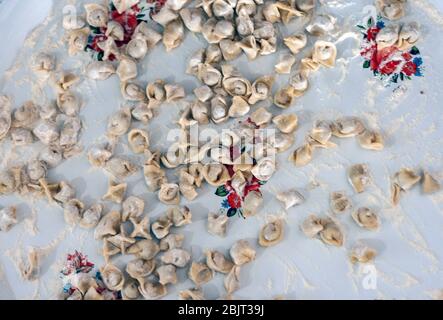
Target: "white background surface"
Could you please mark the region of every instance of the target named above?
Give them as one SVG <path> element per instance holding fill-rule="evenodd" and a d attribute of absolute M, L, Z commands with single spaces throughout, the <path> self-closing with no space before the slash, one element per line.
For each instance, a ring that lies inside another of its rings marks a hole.
<path fill-rule="evenodd" d="M 339 59 L 335 70 L 324 70 L 314 76 L 310 91 L 287 112 L 296 112 L 302 125 L 297 133 L 296 146 L 301 144 L 306 133 L 317 119 L 331 120 L 341 115 L 356 115 L 364 118 L 370 126 L 381 129 L 386 136 L 387 149 L 380 153 L 361 150 L 354 140 L 337 140 L 338 149 L 320 151 L 309 166 L 298 170 L 286 162 L 289 151 L 279 158 L 279 172 L 264 189 L 265 205 L 259 216 L 246 221 L 233 219 L 226 240 L 209 236 L 205 230 L 206 213 L 218 210 L 221 199 L 213 195 L 213 188 L 205 188 L 197 200 L 189 205 L 194 214 L 194 223 L 183 230 L 186 237 L 186 247 L 191 249 L 195 260 L 201 259 L 204 249 L 213 248 L 225 251 L 238 239 L 245 238 L 255 243 L 258 231 L 267 214 L 283 215 L 281 207 L 274 199 L 274 192 L 296 187 L 305 190 L 314 180 L 321 186 L 308 192 L 307 203 L 288 212 L 285 241 L 273 248 L 258 251 L 258 260 L 242 269 L 242 288 L 234 297 L 268 299 L 280 295 L 292 299 L 322 299 L 429 298 L 432 292 L 443 289 L 443 198 L 441 194 L 425 198 L 417 187 L 402 198 L 401 207 L 391 208 L 389 204 L 389 177 L 403 166 L 426 169 L 434 173 L 439 180 L 443 180 L 443 121 L 442 104 L 442 27 L 411 2 L 406 20 L 417 20 L 422 24 L 423 38 L 419 44 L 426 66 L 425 77 L 404 84 L 407 90 L 404 95 L 395 99 L 391 88 L 385 88 L 362 69 L 356 40 L 350 39 L 338 43 Z M 90 231 L 65 229 L 61 210 L 42 203 L 24 203 L 18 198 L 0 198 L 0 207 L 13 204 L 18 205 L 21 220 L 30 219 L 33 207 L 37 215 L 38 235 L 26 233 L 23 222 L 7 234 L 0 234 L 0 267 L 2 271 L 0 298 L 54 298 L 59 290 L 58 270 L 66 254 L 76 249 L 81 250 L 100 266 L 104 261 L 97 255 L 102 245 L 94 240 Z M 364 195 L 353 195 L 354 206 L 371 205 L 380 211 L 383 226 L 376 234 L 357 228 L 349 216 L 338 217 L 345 229 L 347 239 L 344 249 L 327 247 L 319 241 L 309 240 L 302 235 L 298 226 L 309 213 L 327 214 L 329 192 L 341 190 L 353 194 L 344 174 L 348 166 L 360 162 L 369 163 L 375 182 Z M 0 74 L 9 68 L 29 31 L 46 17 L 52 1 L 35 0 L 19 1 L 7 0 L 0 7 L 1 46 Z M 95 83 L 85 80 L 78 89 L 87 103 L 81 114 L 86 127 L 81 140 L 86 148 L 105 132 L 106 118 L 118 108 L 122 101 L 118 89 L 118 81 L 115 77 L 104 83 Z M 194 78 L 184 75 L 185 64 L 194 50 L 206 44 L 192 34 L 188 34 L 185 43 L 168 55 L 160 45 L 151 53 L 140 69 L 141 81 L 147 82 L 160 78 L 184 84 L 189 94 L 198 84 Z M 76 186 L 80 198 L 90 205 L 106 191 L 107 179 L 101 171 L 92 171 L 84 155 L 68 161 L 48 175 L 54 181 L 65 179 Z M 363 270 L 348 263 L 348 250 L 359 240 L 364 240 L 380 252 L 375 264 L 378 272 L 377 290 L 362 289 Z M 23 283 L 6 251 L 36 246 L 47 252 L 41 267 L 41 280 L 34 283 Z M 352 27 L 362 15 L 361 8 L 372 1 L 337 1 L 321 1 L 332 6 L 321 9 L 335 13 L 345 30 L 355 31 Z M 24 64 L 12 81 L 0 82 L 0 91 L 14 96 L 16 106 L 31 98 L 34 87 Z M 149 125 L 149 130 L 160 149 L 166 147 L 160 143 L 166 129 L 175 127 L 171 121 L 177 119 L 178 106 L 164 106 L 162 114 Z M 235 62 L 245 76 L 251 79 L 271 72 L 278 54 L 249 63 L 244 57 Z M 49 42 L 60 60 L 64 48 L 56 43 L 60 36 L 51 21 L 34 47 L 25 47 L 19 60 L 23 60 Z M 139 175 L 131 179 L 130 192 L 144 197 L 147 202 L 147 212 L 154 218 L 163 213 L 166 208 L 157 202 L 155 195 L 146 193 Z M 206 297 L 213 299 L 223 296 L 222 279 L 218 274 L 214 281 L 204 287 Z M 176 299 L 178 290 L 193 287 L 182 270 L 179 285 L 170 289 L 169 299 Z M 66 61 L 63 67 L 78 71 L 82 65 L 75 61 Z M 287 77 L 280 77 L 278 85 L 286 84 Z M 333 4 L 347 4 L 335 9 Z M 442 7 L 441 1 L 431 1 Z"/>

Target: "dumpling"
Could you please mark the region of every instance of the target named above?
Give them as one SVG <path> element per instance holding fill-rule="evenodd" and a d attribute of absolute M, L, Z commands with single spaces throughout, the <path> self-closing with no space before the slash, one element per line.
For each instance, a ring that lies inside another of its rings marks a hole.
<path fill-rule="evenodd" d="M 178 185 L 174 184 L 165 183 L 163 184 L 162 184 L 158 193 L 158 197 L 161 202 L 168 205 L 178 205 L 180 202 L 180 189 Z"/>
<path fill-rule="evenodd" d="M 337 54 L 337 50 L 335 44 L 334 44 L 330 42 L 322 41 L 317 41 L 314 45 L 314 50 L 312 55 L 312 59 L 313 61 L 322 65 L 329 68 L 334 67 Z"/>
<path fill-rule="evenodd" d="M 85 4 L 86 15 L 86 19 L 89 25 L 98 28 L 107 27 L 107 25 L 109 17 L 108 9 L 103 5 L 91 3 L 87 4 Z"/>
<path fill-rule="evenodd" d="M 47 79 L 50 76 L 51 72 L 55 70 L 56 66 L 56 61 L 54 56 L 48 53 L 41 52 L 36 55 L 32 58 L 31 67 L 31 68 L 36 75 L 43 79 Z"/>
<path fill-rule="evenodd" d="M 88 43 L 89 29 L 85 28 L 82 29 L 74 30 L 69 33 L 68 38 L 68 52 L 70 56 L 73 56 L 79 53 L 84 51 Z"/>
<path fill-rule="evenodd" d="M 116 72 L 119 77 L 121 82 L 126 82 L 128 81 L 136 78 L 138 73 L 137 70 L 137 65 L 135 61 L 131 58 L 124 56 L 120 58 L 120 62 Z"/>
<path fill-rule="evenodd" d="M 93 80 L 104 80 L 108 79 L 111 75 L 115 74 L 116 71 L 112 63 L 111 63 L 107 61 L 94 61 L 89 64 L 86 68 L 86 73 L 87 77 Z"/>
<path fill-rule="evenodd" d="M 211 100 L 211 119 L 215 124 L 219 124 L 226 121 L 229 118 L 228 107 L 225 97 L 223 97 L 219 95 L 218 95 L 212 99 Z"/>
<path fill-rule="evenodd" d="M 205 20 L 202 9 L 200 8 L 188 8 L 190 7 L 181 9 L 179 13 L 182 20 L 186 27 L 192 32 L 197 33 L 201 33 L 202 31 Z"/>
<path fill-rule="evenodd" d="M 176 284 L 178 281 L 177 273 L 176 271 L 176 267 L 173 265 L 162 265 L 156 269 L 156 273 L 159 279 L 159 283 L 163 285 L 172 284 Z"/>
<path fill-rule="evenodd" d="M 136 83 L 126 82 L 122 82 L 120 86 L 121 92 L 124 99 L 130 101 L 135 101 L 137 102 L 145 100 L 145 93 L 143 89 L 138 85 Z"/>
<path fill-rule="evenodd" d="M 147 23 L 143 21 L 139 23 L 134 32 L 133 38 L 138 39 L 144 39 L 149 49 L 151 49 L 155 47 L 157 43 L 161 41 L 162 37 L 162 35 L 158 32 L 149 27 Z"/>
<path fill-rule="evenodd" d="M 156 238 L 160 240 L 164 238 L 170 233 L 170 228 L 174 225 L 168 216 L 161 216 L 157 221 L 153 223 L 151 229 Z"/>
<path fill-rule="evenodd" d="M 104 167 L 106 163 L 113 155 L 113 146 L 111 145 L 106 145 L 102 147 L 98 146 L 92 146 L 88 153 L 88 159 L 90 164 L 95 167 L 102 168 Z"/>
<path fill-rule="evenodd" d="M 169 52 L 181 45 L 184 39 L 185 32 L 184 31 L 184 26 L 180 18 L 170 22 L 166 25 L 164 30 L 163 33 L 163 43 L 165 47 L 167 52 Z"/>
<path fill-rule="evenodd" d="M 277 91 L 277 92 L 274 97 L 274 104 L 278 107 L 283 109 L 287 109 L 288 108 L 293 104 L 295 95 L 295 89 L 291 86 L 286 86 Z"/>
<path fill-rule="evenodd" d="M 359 118 L 353 117 L 344 117 L 338 119 L 332 123 L 331 127 L 333 135 L 337 137 L 342 138 L 354 137 L 361 134 L 365 131 L 365 127 L 363 123 Z"/>
<path fill-rule="evenodd" d="M 361 147 L 365 149 L 372 150 L 380 151 L 384 149 L 384 141 L 383 137 L 380 132 L 366 130 L 357 137 L 358 141 Z"/>
<path fill-rule="evenodd" d="M 139 37 L 135 36 L 129 42 L 126 46 L 126 52 L 130 57 L 134 59 L 141 60 L 147 55 L 148 51 L 148 45 L 146 39 L 143 37 Z"/>
<path fill-rule="evenodd" d="M 248 114 L 250 110 L 250 106 L 247 101 L 243 98 L 238 96 L 234 96 L 236 97 L 233 97 L 231 106 L 229 110 L 229 116 L 232 118 L 239 118 L 244 116 Z"/>
<path fill-rule="evenodd" d="M 81 100 L 73 93 L 68 91 L 60 94 L 57 97 L 57 105 L 60 111 L 67 115 L 71 117 L 78 116 L 81 106 Z"/>
<path fill-rule="evenodd" d="M 108 264 L 101 268 L 100 269 L 101 276 L 105 285 L 109 290 L 114 291 L 119 291 L 123 288 L 125 280 L 124 276 L 121 270 L 115 266 L 109 263 Z"/>
<path fill-rule="evenodd" d="M 358 164 L 351 167 L 350 168 L 348 172 L 348 178 L 350 183 L 354 189 L 357 193 L 361 193 L 364 192 L 366 186 L 370 183 L 371 179 L 370 175 L 369 168 L 367 165 L 363 164 Z"/>
<path fill-rule="evenodd" d="M 139 290 L 142 296 L 146 299 L 151 300 L 160 299 L 165 296 L 167 295 L 167 287 L 159 283 L 151 281 L 152 280 L 144 280 L 140 283 Z"/>
<path fill-rule="evenodd" d="M 290 74 L 292 69 L 292 66 L 295 64 L 296 60 L 295 56 L 289 53 L 280 56 L 279 62 L 275 65 L 275 72 L 279 74 Z"/>
<path fill-rule="evenodd" d="M 138 197 L 132 196 L 131 196 L 124 200 L 122 204 L 122 221 L 127 221 L 131 218 L 136 219 L 138 220 L 143 214 L 145 206 L 145 204 L 144 200 Z"/>
<path fill-rule="evenodd" d="M 102 204 L 98 203 L 93 205 L 83 212 L 83 214 L 79 224 L 80 227 L 86 229 L 90 229 L 95 228 L 98 224 L 100 220 L 104 207 Z"/>
<path fill-rule="evenodd" d="M 240 288 L 240 275 L 241 267 L 239 266 L 233 266 L 229 273 L 226 276 L 224 280 L 224 286 L 226 290 L 228 295 L 229 295 L 236 291 Z"/>
<path fill-rule="evenodd" d="M 201 300 L 205 300 L 202 290 L 197 288 L 193 288 L 195 289 L 184 290 L 179 292 L 179 300 L 197 300 L 195 301 Z"/>
<path fill-rule="evenodd" d="M 206 262 L 208 267 L 214 271 L 226 274 L 230 272 L 234 265 L 231 261 L 230 261 L 221 253 L 217 251 L 207 251 L 206 254 Z"/>
<path fill-rule="evenodd" d="M 133 226 L 133 229 L 130 235 L 131 238 L 138 238 L 151 239 L 150 230 L 150 220 L 148 216 L 146 216 L 142 218 L 138 218 L 130 217 L 130 220 Z"/>
<path fill-rule="evenodd" d="M 33 130 L 33 134 L 45 145 L 49 145 L 54 142 L 58 139 L 60 134 L 59 131 L 58 127 L 55 121 L 49 120 L 41 120 Z"/>
<path fill-rule="evenodd" d="M 193 281 L 197 286 L 200 286 L 210 281 L 214 277 L 214 273 L 205 263 L 201 263 L 193 262 L 190 268 L 188 273 L 189 279 Z"/>
<path fill-rule="evenodd" d="M 250 244 L 247 240 L 239 240 L 231 247 L 230 252 L 231 257 L 234 263 L 239 266 L 246 264 L 254 260 L 255 260 L 256 255 L 256 251 Z"/>
<path fill-rule="evenodd" d="M 268 247 L 273 246 L 277 244 L 283 240 L 284 234 L 284 228 L 283 221 L 281 220 L 275 220 L 275 221 L 267 223 L 261 230 L 259 236 L 259 242 L 260 246 L 264 247 Z"/>
<path fill-rule="evenodd" d="M 171 264 L 179 268 L 183 268 L 188 264 L 191 259 L 191 255 L 186 251 L 185 250 L 176 248 L 177 249 L 172 249 L 167 251 L 161 258 L 161 261 L 166 264 Z"/>
<path fill-rule="evenodd" d="M 32 144 L 34 141 L 33 135 L 30 129 L 19 128 L 15 128 L 11 130 L 11 139 L 14 145 L 17 146 L 26 146 Z"/>
<path fill-rule="evenodd" d="M 332 211 L 336 214 L 341 214 L 351 209 L 352 208 L 352 204 L 350 200 L 347 196 L 345 192 L 332 192 L 330 196 L 330 203 Z"/>
<path fill-rule="evenodd" d="M 297 206 L 305 202 L 305 199 L 301 193 L 296 190 L 292 190 L 285 192 L 281 192 L 276 195 L 277 199 L 282 202 L 286 210 L 288 210 L 292 207 Z"/>
<path fill-rule="evenodd" d="M 198 194 L 195 188 L 195 180 L 193 176 L 184 170 L 181 170 L 180 175 L 180 179 L 179 186 L 181 194 L 188 200 L 191 201 L 197 198 Z"/>
<path fill-rule="evenodd" d="M 70 199 L 64 206 L 64 217 L 65 221 L 68 225 L 73 226 L 77 225 L 81 220 L 84 208 L 84 204 L 80 201 L 77 199 Z"/>
<path fill-rule="evenodd" d="M 8 232 L 12 227 L 18 223 L 17 216 L 17 212 L 16 207 L 12 206 L 8 207 L 7 207 L 0 210 L 0 231 L 4 232 Z"/>
<path fill-rule="evenodd" d="M 266 100 L 272 93 L 272 90 L 275 79 L 273 76 L 265 76 L 258 78 L 252 85 L 252 90 L 251 95 L 248 101 L 250 103 L 249 104 L 253 105 L 260 101 Z"/>
<path fill-rule="evenodd" d="M 160 250 L 158 244 L 154 241 L 151 239 L 144 239 L 137 242 L 128 248 L 127 253 L 133 255 L 134 255 L 138 258 L 146 260 L 152 260 L 156 257 Z"/>
<path fill-rule="evenodd" d="M 273 122 L 282 133 L 286 133 L 287 134 L 292 133 L 297 129 L 298 123 L 298 119 L 297 115 L 293 114 L 283 114 L 277 116 L 273 118 Z"/>
<path fill-rule="evenodd" d="M 183 244 L 184 240 L 184 235 L 178 234 L 169 234 L 169 235 L 162 239 L 161 238 L 160 245 L 160 250 L 163 251 L 167 251 L 173 249 L 181 248 Z"/>
<path fill-rule="evenodd" d="M 374 211 L 370 209 L 365 207 L 362 207 L 352 213 L 352 217 L 357 224 L 361 227 L 372 231 L 378 230 L 380 226 L 380 221 L 378 216 Z"/>
<path fill-rule="evenodd" d="M 243 216 L 246 218 L 253 216 L 255 216 L 262 207 L 263 205 L 264 200 L 263 199 L 263 195 L 258 191 L 250 191 L 246 196 L 243 201 L 242 208 L 243 212 Z"/>
<path fill-rule="evenodd" d="M 131 149 L 134 153 L 139 154 L 143 153 L 149 148 L 150 144 L 149 134 L 144 130 L 140 129 L 132 129 L 128 134 L 128 139 L 129 145 Z"/>
<path fill-rule="evenodd" d="M 154 107 L 158 106 L 166 100 L 166 96 L 165 85 L 164 81 L 160 80 L 148 84 L 146 88 L 146 94 L 149 101 L 149 106 Z"/>
<path fill-rule="evenodd" d="M 289 160 L 293 162 L 297 167 L 301 167 L 306 165 L 312 161 L 313 157 L 313 150 L 312 146 L 308 143 L 306 143 L 306 144 L 299 148 L 295 150 L 293 154 L 290 156 Z"/>
<path fill-rule="evenodd" d="M 112 2 L 118 13 L 121 14 L 140 2 L 140 0 L 112 0 Z"/>
<path fill-rule="evenodd" d="M 329 245 L 340 247 L 343 246 L 344 240 L 344 236 L 342 231 L 338 225 L 330 219 L 327 219 L 321 222 L 323 222 L 323 229 L 320 233 L 320 237 L 323 242 Z"/>
<path fill-rule="evenodd" d="M 172 208 L 167 211 L 167 215 L 170 220 L 173 223 L 174 227 L 181 227 L 189 224 L 192 223 L 192 214 L 189 208 L 185 206 L 183 207 L 176 207 Z"/>
<path fill-rule="evenodd" d="M 312 214 L 309 217 L 304 220 L 301 226 L 302 231 L 307 237 L 312 238 L 316 237 L 324 228 L 322 220 L 316 216 Z"/>
<path fill-rule="evenodd" d="M 138 166 L 133 163 L 129 160 L 122 158 L 118 157 L 114 157 L 109 160 L 106 163 L 104 167 L 107 173 L 108 173 L 114 178 L 118 180 L 123 180 L 134 174 L 138 171 Z"/>
<path fill-rule="evenodd" d="M 142 102 L 138 102 L 131 112 L 133 118 L 146 124 L 154 117 L 154 113 L 152 109 L 150 108 L 149 104 L 143 101 Z"/>
<path fill-rule="evenodd" d="M 75 189 L 68 183 L 64 181 L 63 181 L 59 183 L 59 185 L 58 192 L 54 195 L 54 199 L 59 202 L 63 204 L 68 202 L 71 199 L 75 197 Z"/>
<path fill-rule="evenodd" d="M 130 281 L 125 281 L 125 284 L 122 291 L 121 290 L 122 298 L 125 300 L 135 300 L 139 298 L 140 294 L 137 281 L 133 280 L 128 280 Z"/>
<path fill-rule="evenodd" d="M 208 216 L 208 232 L 213 235 L 223 237 L 227 236 L 226 235 L 227 225 L 229 221 L 229 218 L 225 215 L 219 215 L 210 213 Z"/>
<path fill-rule="evenodd" d="M 284 38 L 284 43 L 294 55 L 298 54 L 307 44 L 307 37 L 306 35 L 302 33 L 303 34 L 295 34 L 291 36 Z"/>
<path fill-rule="evenodd" d="M 230 176 L 227 168 L 223 164 L 219 164 L 213 163 L 215 164 L 208 164 L 204 166 L 202 174 L 206 181 L 211 185 L 217 187 L 224 185 L 229 179 L 230 181 Z"/>
<path fill-rule="evenodd" d="M 402 168 L 401 170 L 394 175 L 394 182 L 404 191 L 410 190 L 411 188 L 421 180 L 421 176 L 416 173 L 411 169 L 407 168 Z"/>
<path fill-rule="evenodd" d="M 144 172 L 145 182 L 149 191 L 154 192 L 160 189 L 161 186 L 167 182 L 166 175 L 165 171 L 160 168 L 159 159 L 160 153 L 149 153 L 143 170 Z"/>
<path fill-rule="evenodd" d="M 137 280 L 139 279 L 143 279 L 147 277 L 151 274 L 152 274 L 155 268 L 155 260 L 150 260 L 137 259 L 130 261 L 126 266 L 126 271 L 132 278 Z"/>
<path fill-rule="evenodd" d="M 104 216 L 102 218 L 95 229 L 94 234 L 94 238 L 97 240 L 102 239 L 107 236 L 112 236 L 117 234 L 121 223 L 121 216 L 120 212 L 116 211 L 111 211 L 111 212 Z"/>
<path fill-rule="evenodd" d="M 390 20 L 397 20 L 401 18 L 405 15 L 405 10 L 406 0 L 376 0 L 376 4 L 378 12 L 385 18 L 389 19 Z"/>
<path fill-rule="evenodd" d="M 440 183 L 429 173 L 428 172 L 424 172 L 423 174 L 422 189 L 423 193 L 426 194 L 431 194 L 437 192 L 441 189 Z"/>
<path fill-rule="evenodd" d="M 316 15 L 313 21 L 306 27 L 306 31 L 307 31 L 312 35 L 316 36 L 320 36 L 333 32 L 337 19 L 334 17 L 330 15 L 326 14 L 320 14 Z"/>
<path fill-rule="evenodd" d="M 353 247 L 349 256 L 350 260 L 353 264 L 358 263 L 368 263 L 373 261 L 377 254 L 377 251 L 361 243 L 359 243 L 359 244 Z"/>

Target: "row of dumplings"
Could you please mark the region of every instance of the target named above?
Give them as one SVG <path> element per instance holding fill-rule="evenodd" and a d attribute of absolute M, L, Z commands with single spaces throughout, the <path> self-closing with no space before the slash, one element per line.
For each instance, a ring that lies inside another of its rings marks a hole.
<path fill-rule="evenodd" d="M 317 148 L 332 148 L 337 146 L 329 140 L 333 137 L 343 138 L 356 137 L 361 147 L 365 149 L 379 151 L 384 149 L 384 140 L 380 132 L 367 129 L 362 120 L 356 117 L 343 117 L 331 122 L 321 120 L 315 122 L 314 127 L 308 135 L 305 144 L 294 151 L 290 158 L 294 163 L 298 167 L 304 166 L 313 160 L 313 151 Z"/>

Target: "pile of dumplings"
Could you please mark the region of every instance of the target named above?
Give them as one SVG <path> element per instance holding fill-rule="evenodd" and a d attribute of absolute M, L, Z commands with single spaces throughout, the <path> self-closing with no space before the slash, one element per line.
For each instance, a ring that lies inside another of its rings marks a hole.
<path fill-rule="evenodd" d="M 34 57 L 30 67 L 38 80 L 54 89 L 54 102 L 40 107 L 30 100 L 12 112 L 12 98 L 0 95 L 0 142 L 9 137 L 15 146 L 22 147 L 38 142 L 45 146 L 38 156 L 25 164 L 9 168 L 0 175 L 0 195 L 16 194 L 43 198 L 62 209 L 65 222 L 70 226 L 93 230 L 96 241 L 102 241 L 105 264 L 100 270 L 106 288 L 112 292 L 121 292 L 123 299 L 160 299 L 168 294 L 168 288 L 178 283 L 177 269 L 188 268 L 188 277 L 196 287 L 179 292 L 179 298 L 185 300 L 204 300 L 202 286 L 212 280 L 217 272 L 223 274 L 227 300 L 240 288 L 241 268 L 256 259 L 256 248 L 246 240 L 236 241 L 227 254 L 214 250 L 206 250 L 204 260 L 193 259 L 192 253 L 184 248 L 185 236 L 172 232 L 192 223 L 192 212 L 187 206 L 181 206 L 182 198 L 191 201 L 195 200 L 204 183 L 214 187 L 224 186 L 228 181 L 237 194 L 244 194 L 247 183 L 253 179 L 269 181 L 277 170 L 275 155 L 287 151 L 293 146 L 299 122 L 297 114 L 285 112 L 309 89 L 309 76 L 323 68 L 334 68 L 338 52 L 335 45 L 327 36 L 336 29 L 336 18 L 326 14 L 314 14 L 316 0 L 267 1 L 259 0 L 199 0 L 192 4 L 190 0 L 169 0 L 161 11 L 153 17 L 156 27 L 144 22 L 139 23 L 126 45 L 116 46 L 124 37 L 124 27 L 111 19 L 107 5 L 97 3 L 85 4 L 83 16 L 65 16 L 62 23 L 66 33 L 68 54 L 75 55 L 84 53 L 91 27 L 106 29 L 106 39 L 97 44 L 103 52 L 103 60 L 90 62 L 83 70 L 88 81 L 102 81 L 116 75 L 120 81 L 119 88 L 124 102 L 121 108 L 108 118 L 104 143 L 93 145 L 86 153 L 90 165 L 103 171 L 109 178 L 108 190 L 101 199 L 86 206 L 68 181 L 50 182 L 48 172 L 67 159 L 84 151 L 79 141 L 83 127 L 79 117 L 84 103 L 75 88 L 81 79 L 78 75 L 58 71 L 56 57 L 47 53 L 39 53 Z M 191 100 L 186 100 L 189 95 L 181 85 L 159 79 L 144 85 L 137 81 L 139 74 L 138 65 L 156 45 L 163 44 L 166 51 L 172 51 L 183 43 L 187 31 L 200 35 L 207 46 L 192 54 L 185 69 L 200 82 Z M 292 152 L 289 160 L 299 167 L 309 164 L 313 159 L 314 150 L 337 147 L 332 138 L 356 138 L 361 148 L 378 151 L 384 149 L 384 139 L 379 131 L 369 129 L 359 117 L 343 117 L 333 121 L 317 120 L 302 146 Z M 366 207 L 355 208 L 345 192 L 337 191 L 330 194 L 330 204 L 334 217 L 309 216 L 301 225 L 302 232 L 309 238 L 317 238 L 329 245 L 342 247 L 346 238 L 337 217 L 348 212 L 359 227 L 373 231 L 378 230 L 381 224 L 377 213 Z M 279 41 L 278 23 L 288 25 L 299 21 L 303 27 L 296 33 L 283 37 L 282 41 L 287 52 L 281 56 L 273 73 L 249 80 L 228 63 L 244 54 L 249 60 L 276 53 Z M 179 102 L 185 106 L 176 117 L 182 138 L 165 152 L 152 149 L 148 126 L 164 104 Z M 419 39 L 418 25 L 412 23 L 385 27 L 376 38 L 379 47 L 395 45 L 403 49 L 411 48 Z M 392 180 L 392 203 L 398 204 L 401 194 L 422 180 L 425 194 L 440 190 L 439 182 L 425 171 L 422 178 L 410 169 L 402 169 Z M 168 206 L 166 212 L 151 223 L 142 198 L 129 194 L 127 179 L 142 171 L 147 191 L 157 194 L 159 202 Z M 282 219 L 272 219 L 264 224 L 258 233 L 257 245 L 267 248 L 284 241 L 285 223 Z M 63 298 L 77 300 L 102 300 L 110 297 L 98 293 L 96 284 L 91 277 L 79 273 L 74 280 L 78 288 L 74 294 Z M 235 130 L 226 131 L 202 145 L 189 139 L 193 125 L 218 126 L 231 122 L 238 123 Z M 372 180 L 367 164 L 356 164 L 347 171 L 349 182 L 356 193 L 363 193 Z M 383 16 L 392 21 L 404 16 L 406 0 L 376 0 L 376 5 Z M 207 213 L 207 232 L 213 236 L 226 237 L 229 219 L 225 214 Z M 260 191 L 251 191 L 241 200 L 244 218 L 257 215 L 265 202 Z M 286 211 L 307 201 L 301 191 L 292 189 L 275 195 Z M 362 243 L 352 249 L 350 258 L 353 263 L 371 261 L 377 253 Z M 0 231 L 9 231 L 18 221 L 15 207 L 0 209 Z M 38 254 L 31 252 L 29 258 L 30 264 L 21 274 L 27 280 L 38 278 Z M 131 152 L 144 158 L 142 166 L 128 157 L 116 154 L 117 146 L 124 138 Z M 111 0 L 118 12 L 122 13 L 141 1 L 137 0 Z M 117 255 L 130 255 L 134 258 L 122 269 L 112 261 Z M 279 74 L 290 74 L 290 80 L 284 87 L 274 90 L 274 84 Z M 275 136 L 263 138 L 257 146 L 259 129 L 276 128 Z M 230 151 L 241 145 L 251 145 L 234 159 Z M 274 116 L 263 103 L 272 102 L 282 113 Z M 174 181 L 168 178 L 167 171 L 175 169 L 179 173 Z M 106 203 L 119 205 L 121 210 L 107 210 Z M 233 174 L 226 166 L 232 166 Z"/>

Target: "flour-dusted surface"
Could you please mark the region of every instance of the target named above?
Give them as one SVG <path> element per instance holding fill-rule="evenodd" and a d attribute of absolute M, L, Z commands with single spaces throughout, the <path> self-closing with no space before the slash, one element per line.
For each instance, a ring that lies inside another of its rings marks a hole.
<path fill-rule="evenodd" d="M 443 193 L 425 196 L 416 188 L 404 195 L 399 206 L 392 209 L 389 197 L 390 177 L 402 167 L 423 168 L 433 173 L 439 181 L 443 182 L 443 95 L 442 34 L 443 7 L 439 11 L 428 1 L 410 1 L 405 21 L 417 20 L 424 35 L 418 44 L 424 59 L 425 67 L 424 76 L 386 88 L 363 67 L 359 47 L 360 36 L 355 26 L 366 16 L 362 9 L 373 1 L 321 0 L 321 10 L 335 15 L 341 28 L 335 39 L 339 53 L 336 68 L 329 70 L 323 69 L 312 77 L 310 90 L 288 111 L 298 114 L 300 123 L 294 147 L 278 157 L 278 172 L 263 189 L 265 204 L 258 216 L 246 220 L 231 218 L 226 239 L 210 236 L 206 230 L 207 212 L 216 212 L 220 206 L 220 199 L 209 186 L 205 186 L 196 200 L 188 205 L 193 213 L 193 224 L 182 229 L 186 237 L 184 248 L 190 248 L 194 260 L 202 259 L 205 249 L 218 249 L 225 253 L 237 239 L 247 239 L 255 244 L 261 227 L 269 216 L 283 216 L 287 223 L 284 241 L 275 248 L 258 248 L 257 260 L 242 269 L 241 289 L 234 294 L 234 298 L 269 299 L 280 296 L 290 299 L 406 299 L 411 298 L 426 299 L 440 297 L 443 284 Z M 57 298 L 61 291 L 60 270 L 67 254 L 78 250 L 88 255 L 90 260 L 100 266 L 105 263 L 100 255 L 101 242 L 95 241 L 92 232 L 66 227 L 61 209 L 46 203 L 12 197 L 0 197 L 0 207 L 18 205 L 19 224 L 9 232 L 0 234 L 0 298 Z M 8 31 L 0 35 L 3 46 L 0 64 L 0 92 L 13 96 L 15 107 L 32 98 L 37 104 L 53 99 L 52 93 L 41 88 L 30 75 L 27 65 L 32 54 L 40 50 L 53 52 L 61 63 L 58 68 L 80 73 L 87 58 L 67 58 L 61 31 L 61 19 L 65 3 L 76 4 L 82 1 L 56 1 L 51 11 L 51 1 L 10 1 L 0 4 L 0 29 Z M 388 144 L 383 152 L 361 150 L 354 138 L 337 140 L 338 148 L 318 151 L 312 163 L 302 168 L 296 168 L 286 160 L 294 148 L 300 146 L 315 120 L 329 120 L 348 115 L 362 117 L 370 128 L 382 130 Z M 382 222 L 381 230 L 375 233 L 359 229 L 348 214 L 337 217 L 346 234 L 345 246 L 341 248 L 328 247 L 319 241 L 306 238 L 299 229 L 301 223 L 310 213 L 323 214 L 329 213 L 329 193 L 342 190 L 350 194 L 355 206 L 371 206 L 379 210 Z M 81 139 L 86 150 L 105 134 L 107 117 L 120 108 L 122 101 L 117 77 L 113 77 L 104 82 L 82 81 L 78 88 L 85 103 L 80 115 L 85 127 Z M 199 85 L 196 79 L 184 73 L 188 59 L 197 49 L 207 45 L 200 38 L 188 32 L 184 44 L 170 53 L 166 53 L 163 46 L 156 46 L 139 67 L 140 81 L 147 83 L 159 79 L 183 84 L 189 94 Z M 100 171 L 91 168 L 84 153 L 67 161 L 49 173 L 49 179 L 70 181 L 87 205 L 102 197 L 107 188 L 108 178 Z M 359 241 L 365 241 L 379 252 L 375 262 L 377 273 L 376 290 L 366 290 L 363 285 L 368 270 L 361 266 L 351 264 L 348 258 L 349 250 Z M 160 114 L 148 126 L 154 149 L 166 151 L 165 131 L 175 128 L 181 104 L 162 105 Z M 249 80 L 271 72 L 279 57 L 279 53 L 248 62 L 245 55 L 233 62 Z M 374 180 L 366 193 L 355 195 L 346 178 L 346 168 L 357 163 L 368 163 Z M 22 282 L 17 269 L 21 254 L 25 255 L 32 248 L 36 248 L 42 255 L 39 280 L 31 283 Z M 156 194 L 147 193 L 142 176 L 138 174 L 130 179 L 128 193 L 144 197 L 151 220 L 165 212 L 166 207 L 158 202 Z M 285 212 L 274 194 L 294 187 L 304 190 L 307 195 L 306 203 Z M 38 152 L 35 148 L 15 149 L 3 142 L 0 153 L 0 165 L 27 158 Z M 206 297 L 214 300 L 224 295 L 223 278 L 217 274 L 215 279 L 203 287 Z M 184 270 L 179 270 L 179 285 L 172 287 L 167 298 L 175 300 L 179 291 L 193 287 Z M 287 83 L 288 77 L 279 75 L 276 88 Z M 115 264 L 123 266 L 126 258 L 119 258 Z M 285 27 L 280 27 L 281 35 L 291 32 Z M 124 145 L 120 145 L 117 153 L 125 153 Z"/>

